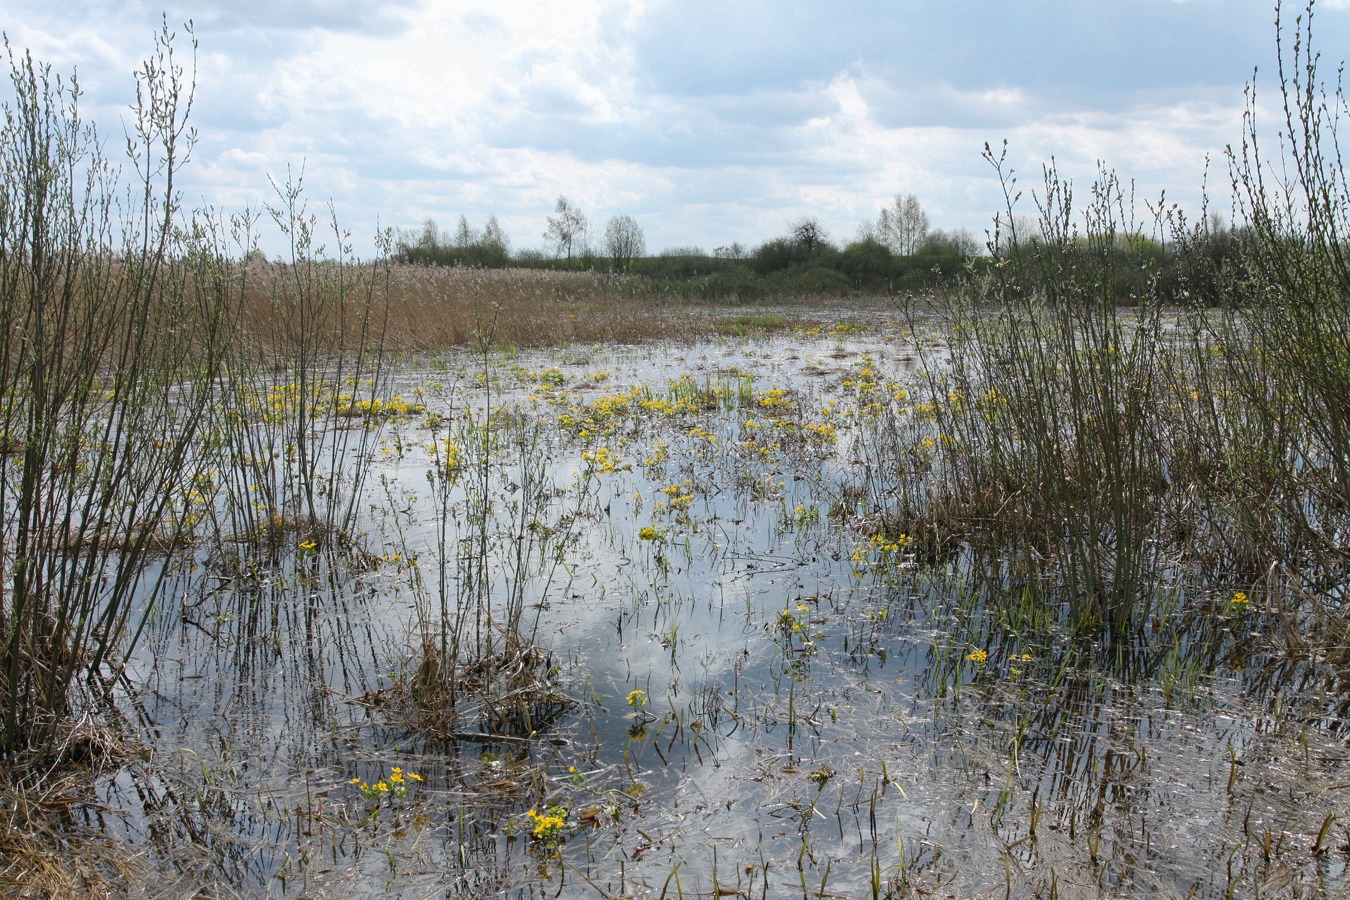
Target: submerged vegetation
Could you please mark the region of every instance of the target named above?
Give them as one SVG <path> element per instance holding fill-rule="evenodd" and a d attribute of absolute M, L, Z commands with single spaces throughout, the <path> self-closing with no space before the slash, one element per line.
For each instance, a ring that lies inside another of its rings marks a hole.
<path fill-rule="evenodd" d="M 1245 227 L 1222 234 L 1160 206 L 1144 240 L 1126 186 L 1104 171 L 1083 204 L 1051 165 L 1030 199 L 1038 220 L 1030 237 L 1019 185 L 1001 153 L 987 152 L 1006 192 L 986 255 L 935 295 L 730 311 L 696 301 L 736 291 L 663 286 L 626 257 L 630 275 L 352 261 L 339 228 L 325 246 L 294 178 L 265 213 L 289 239 L 285 263 L 256 259 L 256 217 L 184 212 L 174 182 L 190 147 L 191 90 L 166 29 L 142 75 L 129 206 L 115 203 L 118 173 L 79 114 L 77 85 L 12 52 L 0 200 L 0 564 L 0 886 L 17 896 L 198 894 L 670 897 L 876 897 L 1014 895 L 1338 896 L 1350 889 L 1345 692 L 1349 681 L 1350 273 L 1342 254 L 1350 197 L 1336 142 L 1347 101 L 1320 81 L 1309 16 L 1280 31 L 1285 130 L 1273 140 L 1292 179 L 1272 185 L 1254 104 L 1229 166 Z M 824 240 L 801 222 L 797 242 L 824 254 Z M 825 285 L 839 273 L 807 267 L 800 273 Z"/>

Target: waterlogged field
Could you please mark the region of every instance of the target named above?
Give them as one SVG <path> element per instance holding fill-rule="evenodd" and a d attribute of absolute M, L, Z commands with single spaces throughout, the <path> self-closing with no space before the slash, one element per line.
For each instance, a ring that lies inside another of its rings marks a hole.
<path fill-rule="evenodd" d="M 213 895 L 471 897 L 1342 896 L 1349 889 L 1343 823 L 1350 791 L 1350 758 L 1331 672 L 1273 640 L 1279 617 L 1263 597 L 1174 589 L 1144 637 L 1103 648 L 1030 599 L 983 590 L 959 541 L 907 534 L 885 512 L 889 498 L 920 490 L 944 440 L 922 391 L 925 369 L 944 362 L 944 337 L 874 315 L 862 323 L 723 329 L 705 341 L 592 346 L 526 353 L 492 350 L 399 360 L 375 400 L 348 399 L 326 433 L 332 466 L 316 493 L 337 495 L 344 474 L 365 466 L 355 541 L 291 527 L 289 517 L 253 521 L 239 551 L 190 549 L 165 563 L 171 583 L 123 683 L 148 741 L 144 756 L 103 779 L 98 803 L 71 804 L 67 825 L 156 896 L 202 888 Z M 291 478 L 298 451 L 267 424 L 290 415 L 304 388 L 262 383 L 237 424 L 264 461 L 232 495 L 262 495 Z M 247 517 L 212 500 L 212 487 L 244 476 L 215 470 L 185 500 L 200 518 Z"/>

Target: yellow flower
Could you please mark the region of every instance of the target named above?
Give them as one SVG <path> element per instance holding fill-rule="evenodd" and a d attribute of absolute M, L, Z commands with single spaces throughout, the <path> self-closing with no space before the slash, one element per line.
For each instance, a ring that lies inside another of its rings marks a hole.
<path fill-rule="evenodd" d="M 646 705 L 647 701 L 647 696 L 645 691 L 638 689 L 630 692 L 627 696 L 627 704 L 634 709 L 640 709 Z"/>
<path fill-rule="evenodd" d="M 966 655 L 966 659 L 979 665 L 983 665 L 987 660 L 988 655 L 986 650 L 981 649 L 975 649 Z"/>

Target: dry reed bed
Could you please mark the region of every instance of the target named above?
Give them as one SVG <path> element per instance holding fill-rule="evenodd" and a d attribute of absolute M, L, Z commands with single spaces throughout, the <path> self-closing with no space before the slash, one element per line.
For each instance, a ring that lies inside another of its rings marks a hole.
<path fill-rule="evenodd" d="M 321 265 L 315 273 L 319 283 L 336 285 L 338 279 L 358 280 L 377 293 L 388 349 L 414 352 L 483 345 L 527 347 L 558 346 L 570 343 L 629 342 L 707 333 L 713 314 L 707 310 L 694 310 L 681 297 L 657 291 L 636 279 L 591 272 L 563 272 L 550 270 L 449 268 L 379 263 L 367 266 Z M 242 332 L 264 342 L 290 343 L 294 336 L 287 326 L 294 269 L 290 264 L 254 263 L 238 273 L 244 288 L 239 292 Z M 353 316 L 346 339 L 351 342 L 361 321 Z"/>

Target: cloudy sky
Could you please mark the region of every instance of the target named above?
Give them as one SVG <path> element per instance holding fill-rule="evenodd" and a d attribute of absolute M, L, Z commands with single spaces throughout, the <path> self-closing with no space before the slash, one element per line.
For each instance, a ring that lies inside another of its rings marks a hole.
<path fill-rule="evenodd" d="M 1084 196 L 1100 161 L 1134 183 L 1140 199 L 1160 195 L 1198 212 L 1207 155 L 1213 204 L 1227 210 L 1224 146 L 1241 140 L 1244 87 L 1257 67 L 1258 97 L 1273 94 L 1274 0 L 946 0 L 775 0 L 205 0 L 152 5 L 136 0 L 7 0 L 0 23 L 10 42 L 65 72 L 75 67 L 86 94 L 85 110 L 117 147 L 135 87 L 131 73 L 150 50 L 163 13 L 172 26 L 191 19 L 197 41 L 195 125 L 200 139 L 183 181 L 187 202 L 231 211 L 275 201 L 269 180 L 303 168 L 306 196 L 318 211 L 330 203 L 364 255 L 379 227 L 415 228 L 429 216 L 449 231 L 462 213 L 475 228 L 495 214 L 517 249 L 542 248 L 546 219 L 560 193 L 574 201 L 598 232 L 612 215 L 631 214 L 644 229 L 650 251 L 691 244 L 710 250 L 735 241 L 751 246 L 783 233 L 798 216 L 816 215 L 837 242 L 847 241 L 897 193 L 916 193 L 935 227 L 970 229 L 981 238 L 1002 197 L 981 147 L 1007 142 L 1010 163 L 1029 192 L 1051 156 Z M 1320 0 L 1314 21 L 1317 43 L 1329 60 L 1350 57 L 1350 0 Z"/>

